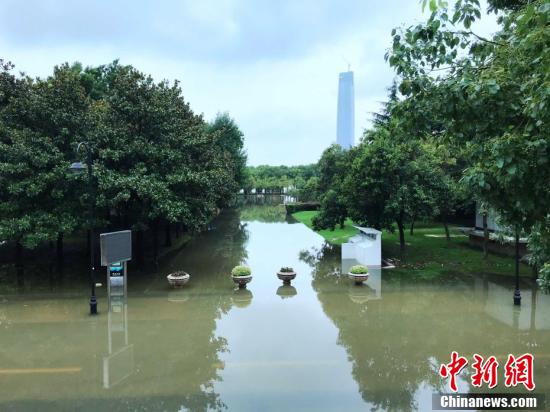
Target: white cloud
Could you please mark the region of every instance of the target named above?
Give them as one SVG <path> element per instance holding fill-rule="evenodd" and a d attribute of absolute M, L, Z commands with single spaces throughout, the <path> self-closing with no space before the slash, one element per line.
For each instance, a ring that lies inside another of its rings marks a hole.
<path fill-rule="evenodd" d="M 346 70 L 348 60 L 355 73 L 356 113 L 356 141 L 369 123 L 370 112 L 378 110 L 394 75 L 382 57 L 390 43 L 390 29 L 403 23 L 412 24 L 422 17 L 420 4 L 410 0 L 389 0 L 383 3 L 364 0 L 349 2 L 321 0 L 275 2 L 249 0 L 144 2 L 137 8 L 134 2 L 113 2 L 60 3 L 51 0 L 47 2 L 5 2 L 0 8 L 0 56 L 13 61 L 18 69 L 33 75 L 47 76 L 54 65 L 67 61 L 79 61 L 86 65 L 105 64 L 119 57 L 122 64 L 131 64 L 158 79 L 181 79 L 184 95 L 194 110 L 210 119 L 219 111 L 228 111 L 244 130 L 250 164 L 299 164 L 315 162 L 323 150 L 335 140 L 338 72 Z M 496 30 L 494 18 L 483 20 L 491 23 L 480 28 L 482 33 Z"/>

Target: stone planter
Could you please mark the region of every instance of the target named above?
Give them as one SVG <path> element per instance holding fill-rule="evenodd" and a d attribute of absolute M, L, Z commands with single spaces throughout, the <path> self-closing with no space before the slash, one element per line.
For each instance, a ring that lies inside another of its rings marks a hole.
<path fill-rule="evenodd" d="M 233 276 L 234 275 L 231 276 L 235 284 L 237 284 L 239 288 L 246 288 L 247 283 L 249 283 L 252 279 L 252 275 L 244 276 Z"/>
<path fill-rule="evenodd" d="M 364 274 L 358 274 L 348 273 L 348 277 L 357 285 L 361 285 L 368 279 L 369 275 L 368 273 Z"/>
<path fill-rule="evenodd" d="M 170 286 L 174 288 L 179 288 L 184 286 L 190 279 L 190 275 L 187 273 L 183 271 L 178 271 L 167 275 L 167 279 Z"/>
<path fill-rule="evenodd" d="M 277 272 L 277 275 L 280 280 L 282 280 L 284 285 L 290 285 L 292 280 L 295 279 L 296 275 L 297 275 L 296 272 Z"/>

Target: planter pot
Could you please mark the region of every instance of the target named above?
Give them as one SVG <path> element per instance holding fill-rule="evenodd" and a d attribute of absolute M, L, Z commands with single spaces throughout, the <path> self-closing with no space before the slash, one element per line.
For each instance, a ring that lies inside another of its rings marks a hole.
<path fill-rule="evenodd" d="M 290 285 L 292 280 L 295 279 L 296 275 L 297 275 L 296 272 L 277 272 L 277 275 L 279 279 L 283 281 L 283 284 L 288 285 Z"/>
<path fill-rule="evenodd" d="M 369 275 L 368 273 L 364 274 L 356 274 L 348 273 L 348 277 L 357 285 L 360 285 L 368 279 Z"/>
<path fill-rule="evenodd" d="M 175 288 L 183 287 L 190 279 L 190 275 L 187 273 L 183 271 L 178 271 L 167 275 L 167 278 L 169 285 Z"/>
<path fill-rule="evenodd" d="M 247 283 L 249 283 L 252 279 L 252 275 L 244 276 L 233 276 L 234 275 L 231 276 L 235 284 L 236 284 L 240 287 L 238 288 L 246 288 Z"/>

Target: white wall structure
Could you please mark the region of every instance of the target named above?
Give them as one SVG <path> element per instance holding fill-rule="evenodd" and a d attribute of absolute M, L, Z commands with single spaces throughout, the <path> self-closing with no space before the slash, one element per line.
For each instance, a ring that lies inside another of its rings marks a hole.
<path fill-rule="evenodd" d="M 488 230 L 496 231 L 500 231 L 504 228 L 500 227 L 496 221 L 497 214 L 492 210 L 487 211 L 487 224 Z M 476 219 L 475 224 L 476 228 L 483 229 L 483 216 L 479 210 L 479 204 L 476 204 Z"/>
<path fill-rule="evenodd" d="M 354 79 L 352 71 L 339 73 L 338 101 L 337 112 L 337 137 L 336 142 L 343 148 L 347 150 L 354 145 L 354 91 Z"/>
<path fill-rule="evenodd" d="M 356 226 L 354 226 L 360 233 L 350 238 L 348 243 L 342 244 L 342 260 L 355 259 L 360 264 L 372 267 L 381 267 L 382 262 L 381 253 L 381 236 L 382 232 L 372 228 L 367 228 Z"/>

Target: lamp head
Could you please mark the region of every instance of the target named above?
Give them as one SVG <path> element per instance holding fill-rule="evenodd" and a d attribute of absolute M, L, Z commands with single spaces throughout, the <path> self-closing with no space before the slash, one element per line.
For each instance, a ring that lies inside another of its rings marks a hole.
<path fill-rule="evenodd" d="M 68 169 L 75 173 L 82 172 L 86 170 L 86 166 L 81 162 L 73 162 Z"/>

